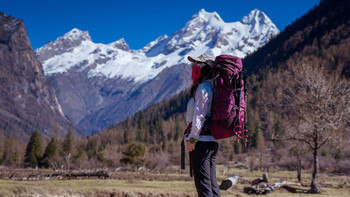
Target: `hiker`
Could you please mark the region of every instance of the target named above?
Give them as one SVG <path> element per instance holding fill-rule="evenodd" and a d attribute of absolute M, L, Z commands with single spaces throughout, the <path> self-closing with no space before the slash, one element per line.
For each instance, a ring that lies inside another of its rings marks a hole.
<path fill-rule="evenodd" d="M 204 196 L 220 196 L 220 190 L 217 183 L 216 172 L 216 156 L 219 146 L 215 138 L 210 133 L 208 122 L 210 122 L 210 112 L 213 95 L 212 83 L 213 73 L 212 69 L 214 65 L 214 59 L 209 55 L 203 54 L 196 58 L 188 56 L 188 60 L 192 62 L 192 77 L 193 83 L 190 94 L 191 98 L 187 106 L 186 120 L 189 125 L 188 134 L 186 138 L 186 150 L 190 152 L 190 166 L 192 170 L 197 191 L 199 197 Z"/>

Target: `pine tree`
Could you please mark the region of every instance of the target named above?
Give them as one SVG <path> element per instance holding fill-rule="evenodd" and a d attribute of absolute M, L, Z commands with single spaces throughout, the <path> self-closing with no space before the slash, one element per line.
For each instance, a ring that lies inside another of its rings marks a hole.
<path fill-rule="evenodd" d="M 263 133 L 260 129 L 257 131 L 256 142 L 256 148 L 261 151 L 264 151 L 265 145 Z"/>
<path fill-rule="evenodd" d="M 79 168 L 82 168 L 83 164 L 86 163 L 87 163 L 88 159 L 89 161 L 88 156 L 85 150 L 82 149 L 81 148 L 75 156 L 74 161 L 77 166 L 79 166 Z"/>
<path fill-rule="evenodd" d="M 32 135 L 27 145 L 25 155 L 25 164 L 29 166 L 33 167 L 37 166 L 38 162 L 41 160 L 43 153 L 41 145 L 40 136 L 38 132 L 36 130 Z"/>
<path fill-rule="evenodd" d="M 167 145 L 167 141 L 165 139 L 162 144 L 162 150 L 164 151 L 166 149 Z"/>
<path fill-rule="evenodd" d="M 144 112 L 140 112 L 140 116 L 139 120 L 138 124 L 139 123 L 138 127 L 140 130 L 144 130 L 146 126 L 146 121 L 145 117 Z"/>
<path fill-rule="evenodd" d="M 257 133 L 258 129 L 260 126 L 260 125 L 259 121 L 254 120 L 254 117 L 252 116 L 258 116 L 254 114 L 248 114 L 250 115 L 249 118 L 251 119 L 249 119 L 247 127 L 249 132 L 249 144 L 248 142 L 249 147 L 256 146 Z"/>
<path fill-rule="evenodd" d="M 283 138 L 284 129 L 283 128 L 283 124 L 280 117 L 276 117 L 274 121 L 273 130 L 273 141 L 275 144 L 276 145 L 278 144 L 280 139 Z"/>
<path fill-rule="evenodd" d="M 334 156 L 334 159 L 338 162 L 342 160 L 343 159 L 343 155 L 341 149 L 339 148 L 338 147 Z"/>
<path fill-rule="evenodd" d="M 150 144 L 154 144 L 156 141 L 156 135 L 155 128 L 153 122 L 151 122 L 149 123 L 149 127 L 150 141 L 149 139 Z"/>
<path fill-rule="evenodd" d="M 47 168 L 50 166 L 53 159 L 58 156 L 58 147 L 57 142 L 54 137 L 53 137 L 47 146 L 45 150 L 45 152 L 43 158 L 42 165 Z"/>
<path fill-rule="evenodd" d="M 38 164 L 38 160 L 36 156 L 35 157 L 35 153 L 36 152 L 32 151 L 28 153 L 29 155 L 27 156 L 26 154 L 25 163 L 31 167 L 36 167 Z"/>
<path fill-rule="evenodd" d="M 235 154 L 239 154 L 242 153 L 242 147 L 241 143 L 240 143 L 236 141 L 234 143 L 234 150 Z"/>
<path fill-rule="evenodd" d="M 11 166 L 13 163 L 14 165 L 14 158 L 13 151 L 14 153 L 13 141 L 12 136 L 8 138 L 6 138 L 4 139 L 3 154 L 1 160 L 4 165 Z"/>
<path fill-rule="evenodd" d="M 86 147 L 86 151 L 88 158 L 89 159 L 90 159 L 94 156 L 95 156 L 97 152 L 96 148 L 96 144 L 93 138 L 91 137 L 89 137 L 88 140 Z"/>
<path fill-rule="evenodd" d="M 258 128 L 257 135 L 256 144 L 257 152 L 259 160 L 260 165 L 260 169 L 262 169 L 263 166 L 265 161 L 263 160 L 267 158 L 264 157 L 265 153 L 265 146 L 263 132 L 259 129 Z"/>
<path fill-rule="evenodd" d="M 180 128 L 178 124 L 176 124 L 176 127 L 174 137 L 174 141 L 177 141 L 180 137 L 181 133 Z"/>
<path fill-rule="evenodd" d="M 148 144 L 149 142 L 150 144 L 150 136 L 149 127 L 146 127 L 145 129 L 144 138 L 144 142 Z"/>
<path fill-rule="evenodd" d="M 121 163 L 135 165 L 138 169 L 138 167 L 146 162 L 145 153 L 146 155 L 146 148 L 144 145 L 140 144 L 130 144 L 125 152 L 123 152 L 123 157 L 120 161 Z"/>
<path fill-rule="evenodd" d="M 69 127 L 69 129 L 63 143 L 63 154 L 65 162 L 67 166 L 67 169 L 70 169 L 71 159 L 74 153 L 74 138 L 71 130 Z"/>
<path fill-rule="evenodd" d="M 229 159 L 231 161 L 233 161 L 234 157 L 234 151 L 231 151 Z"/>
<path fill-rule="evenodd" d="M 174 151 L 174 144 L 171 142 L 170 141 L 168 148 L 168 153 L 172 154 Z"/>
<path fill-rule="evenodd" d="M 11 135 L 8 138 L 3 135 L 2 137 L 1 134 L 1 130 L 0 133 L 0 164 L 8 166 L 14 166 L 18 167 L 22 165 L 23 163 L 22 157 L 24 154 L 24 149 L 22 141 L 18 135 L 17 134 Z"/>
<path fill-rule="evenodd" d="M 124 132 L 124 143 L 126 143 L 126 145 L 129 141 L 129 132 L 131 132 L 127 129 L 125 129 Z"/>
<path fill-rule="evenodd" d="M 5 145 L 4 145 L 6 137 L 4 135 L 2 130 L 0 130 L 0 158 L 3 158 L 3 156 L 5 153 Z M 0 159 L 0 164 L 4 163 L 3 162 L 3 159 Z"/>
<path fill-rule="evenodd" d="M 143 139 L 144 134 L 143 130 L 138 130 L 137 135 L 137 139 L 135 139 L 139 142 L 142 142 L 143 141 L 142 137 Z"/>
<path fill-rule="evenodd" d="M 67 134 L 64 140 L 63 145 L 63 150 L 66 155 L 71 154 L 73 153 L 74 149 L 74 139 L 71 129 L 69 129 Z"/>
<path fill-rule="evenodd" d="M 167 135 L 168 142 L 169 141 L 171 141 L 174 137 L 174 133 L 172 125 L 169 132 Z"/>

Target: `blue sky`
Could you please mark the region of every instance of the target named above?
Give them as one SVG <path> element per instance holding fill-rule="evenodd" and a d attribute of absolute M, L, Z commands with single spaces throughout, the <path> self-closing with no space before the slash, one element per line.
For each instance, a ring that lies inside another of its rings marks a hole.
<path fill-rule="evenodd" d="M 208 12 L 217 12 L 225 22 L 234 22 L 239 21 L 252 10 L 256 8 L 264 12 L 276 25 L 279 30 L 283 30 L 288 25 L 299 18 L 316 5 L 319 5 L 320 0 L 249 0 L 174 0 L 169 1 L 163 0 L 100 0 L 96 1 L 88 0 L 83 1 L 73 0 L 58 0 L 54 1 L 46 0 L 0 0 L 0 11 L 17 18 L 23 19 L 26 28 L 33 48 L 36 49 L 44 45 L 50 40 L 54 41 L 60 36 L 74 28 L 89 32 L 93 42 L 107 44 L 118 40 L 124 38 L 129 45 L 131 49 L 139 49 L 143 47 L 160 36 L 165 34 L 169 36 L 176 31 L 182 28 L 191 17 L 193 15 L 203 8 Z"/>

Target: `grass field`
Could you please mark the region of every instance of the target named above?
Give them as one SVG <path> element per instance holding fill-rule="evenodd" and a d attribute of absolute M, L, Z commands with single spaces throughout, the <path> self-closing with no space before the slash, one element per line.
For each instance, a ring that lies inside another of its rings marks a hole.
<path fill-rule="evenodd" d="M 188 174 L 180 174 L 176 173 L 170 174 L 162 174 L 130 172 L 114 172 L 110 179 L 92 179 L 70 180 L 48 180 L 28 181 L 0 180 L 0 196 L 74 196 L 78 197 L 83 196 L 196 196 L 194 184 Z M 328 196 L 339 196 L 341 197 L 350 196 L 350 177 L 342 176 L 334 176 L 322 174 L 319 177 L 322 194 L 291 193 L 284 189 L 278 189 L 265 196 L 274 197 L 280 196 L 284 197 L 291 196 Z M 251 172 L 245 169 L 230 168 L 225 171 L 225 175 L 223 175 L 222 167 L 218 166 L 218 179 L 220 184 L 222 180 L 231 175 L 235 174 L 240 176 L 239 182 L 229 191 L 221 191 L 222 196 L 233 196 L 237 197 L 256 196 L 243 193 L 243 188 L 249 186 L 251 181 L 262 176 L 263 172 L 259 171 Z M 269 172 L 269 182 L 282 182 L 280 181 L 296 182 L 296 173 L 289 171 L 280 171 L 276 172 Z M 305 173 L 303 177 L 302 185 L 309 185 L 311 174 Z M 298 186 L 307 189 L 309 188 Z"/>

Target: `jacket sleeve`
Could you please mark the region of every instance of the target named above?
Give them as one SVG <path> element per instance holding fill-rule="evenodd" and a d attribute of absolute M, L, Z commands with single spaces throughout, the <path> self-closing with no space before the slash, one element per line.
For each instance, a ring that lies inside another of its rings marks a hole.
<path fill-rule="evenodd" d="M 195 99 L 191 98 L 188 103 L 187 106 L 186 117 L 186 121 L 187 125 L 192 122 L 194 110 L 194 100 Z"/>
<path fill-rule="evenodd" d="M 195 95 L 195 100 L 193 117 L 192 122 L 192 129 L 190 135 L 187 137 L 192 138 L 199 139 L 199 135 L 205 121 L 205 116 L 210 112 L 210 108 L 212 95 L 211 85 L 207 84 L 201 84 L 197 89 Z"/>

